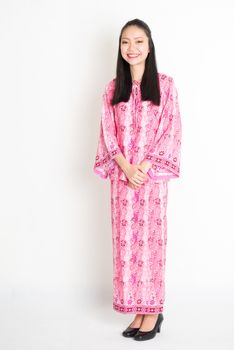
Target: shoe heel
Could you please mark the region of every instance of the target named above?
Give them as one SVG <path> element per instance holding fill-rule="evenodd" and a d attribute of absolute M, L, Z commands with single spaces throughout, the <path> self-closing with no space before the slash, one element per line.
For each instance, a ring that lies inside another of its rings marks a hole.
<path fill-rule="evenodd" d="M 161 324 L 163 323 L 161 323 L 158 328 L 157 331 L 159 334 L 161 329 Z"/>

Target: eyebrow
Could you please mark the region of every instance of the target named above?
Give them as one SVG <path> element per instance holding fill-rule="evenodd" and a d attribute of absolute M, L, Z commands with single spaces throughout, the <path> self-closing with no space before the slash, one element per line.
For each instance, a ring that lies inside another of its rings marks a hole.
<path fill-rule="evenodd" d="M 144 37 L 135 37 L 135 39 L 140 38 L 144 39 L 142 38 Z M 122 39 L 129 39 L 126 37 L 122 37 Z"/>

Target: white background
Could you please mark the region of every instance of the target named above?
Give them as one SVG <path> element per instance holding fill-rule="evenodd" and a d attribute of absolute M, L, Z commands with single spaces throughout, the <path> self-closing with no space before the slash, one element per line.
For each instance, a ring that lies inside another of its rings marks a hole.
<path fill-rule="evenodd" d="M 85 349 L 98 342 L 100 347 L 127 348 L 135 340 L 123 338 L 120 332 L 133 320 L 133 315 L 124 315 L 112 310 L 112 253 L 109 180 L 102 180 L 93 173 L 93 168 L 99 132 L 101 97 L 105 84 L 115 76 L 119 32 L 128 19 L 140 18 L 150 26 L 155 46 L 158 69 L 174 78 L 178 92 L 183 130 L 180 178 L 171 180 L 169 184 L 167 261 L 164 324 L 156 339 L 146 342 L 145 346 L 161 349 L 200 349 L 219 348 L 232 349 L 234 345 L 232 334 L 234 322 L 233 243 L 234 228 L 233 143 L 234 110 L 233 103 L 234 54 L 233 49 L 234 35 L 234 9 L 232 1 L 164 1 L 150 1 L 86 2 L 54 0 L 26 1 L 0 0 L 0 7 L 0 271 L 0 350 L 17 349 L 75 349 L 82 344 Z"/>

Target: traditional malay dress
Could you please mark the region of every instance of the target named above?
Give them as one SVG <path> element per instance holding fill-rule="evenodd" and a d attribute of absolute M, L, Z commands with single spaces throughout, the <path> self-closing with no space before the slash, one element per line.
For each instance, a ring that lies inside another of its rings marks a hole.
<path fill-rule="evenodd" d="M 181 122 L 178 101 L 178 96 L 173 77 L 158 72 L 161 100 L 160 106 L 156 106 L 150 101 L 141 101 L 140 81 L 132 80 L 132 91 L 128 102 L 120 102 L 112 107 L 111 102 L 115 87 L 115 79 L 108 82 L 103 93 L 99 140 L 93 169 L 96 174 L 104 179 L 110 178 L 112 239 L 113 255 L 113 309 L 121 313 L 156 314 L 163 312 L 165 297 L 165 275 L 167 232 L 167 216 L 168 180 L 180 177 Z M 147 178 L 140 188 L 132 189 L 127 185 L 128 179 L 114 159 L 116 155 L 121 153 L 132 164 L 138 164 L 145 160 L 151 162 L 152 166 L 148 172 Z"/>

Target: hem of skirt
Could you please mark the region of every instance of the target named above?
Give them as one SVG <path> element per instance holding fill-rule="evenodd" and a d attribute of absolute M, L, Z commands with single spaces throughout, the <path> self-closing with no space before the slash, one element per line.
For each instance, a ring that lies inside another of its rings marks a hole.
<path fill-rule="evenodd" d="M 155 314 L 162 313 L 163 311 L 163 306 L 154 306 L 156 307 L 148 306 L 130 306 L 120 305 L 116 303 L 113 303 L 113 309 L 118 312 L 126 314 L 130 313 L 139 314 Z"/>

